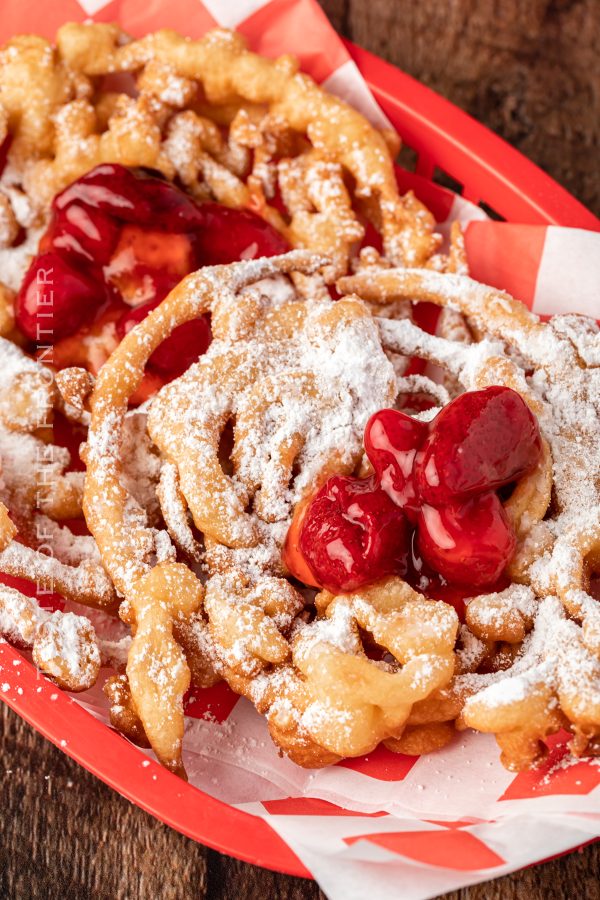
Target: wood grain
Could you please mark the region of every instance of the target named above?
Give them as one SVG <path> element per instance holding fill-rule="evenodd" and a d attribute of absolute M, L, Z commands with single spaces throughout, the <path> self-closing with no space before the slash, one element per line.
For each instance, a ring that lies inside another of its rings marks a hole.
<path fill-rule="evenodd" d="M 600 176 L 598 158 L 600 123 L 600 4 L 595 0 L 419 0 L 323 0 L 322 5 L 339 31 L 415 75 L 501 133 L 600 214 Z M 218 900 L 279 898 L 283 900 L 316 900 L 324 896 L 314 883 L 268 872 L 230 859 L 186 839 L 127 802 L 50 745 L 4 706 L 1 719 L 0 797 L 3 803 L 0 836 L 0 898 L 7 900 Z M 447 900 L 559 900 L 566 897 L 600 899 L 600 844 L 542 866 L 447 895 Z"/>
<path fill-rule="evenodd" d="M 547 171 L 600 217 L 600 2 L 592 0 L 401 0 L 320 0 L 334 27 L 352 40 L 392 62 L 466 110 L 508 140 Z"/>

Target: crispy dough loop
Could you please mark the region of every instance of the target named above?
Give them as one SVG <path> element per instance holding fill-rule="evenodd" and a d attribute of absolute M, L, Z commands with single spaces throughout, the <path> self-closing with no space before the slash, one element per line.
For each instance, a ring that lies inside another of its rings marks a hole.
<path fill-rule="evenodd" d="M 135 632 L 127 666 L 127 676 L 131 693 L 131 703 L 155 752 L 164 765 L 183 777 L 185 773 L 181 755 L 183 728 L 183 696 L 191 681 L 190 667 L 176 635 L 185 644 L 180 628 L 201 610 L 204 594 L 201 583 L 186 566 L 166 560 L 153 566 L 152 555 L 161 551 L 153 531 L 128 513 L 131 500 L 122 482 L 123 471 L 120 455 L 128 399 L 140 384 L 148 358 L 176 326 L 210 311 L 217 291 L 231 294 L 258 279 L 297 268 L 311 272 L 321 261 L 303 253 L 293 253 L 286 256 L 203 270 L 184 279 L 152 314 L 128 334 L 100 373 L 90 400 L 92 416 L 85 455 L 87 466 L 84 501 L 87 521 L 114 583 L 127 601 L 124 607 Z"/>
<path fill-rule="evenodd" d="M 205 607 L 209 620 L 211 633 L 218 656 L 226 674 L 238 675 L 247 678 L 255 676 L 266 666 L 284 663 L 290 655 L 289 643 L 286 638 L 296 617 L 304 607 L 304 600 L 286 579 L 281 578 L 265 577 L 254 583 L 242 572 L 233 570 L 224 576 L 215 575 L 208 581 L 205 602 Z"/>
<path fill-rule="evenodd" d="M 101 661 L 99 646 L 93 626 L 85 617 L 58 611 L 52 613 L 40 607 L 35 599 L 26 596 L 14 589 L 0 584 L 0 633 L 11 642 L 32 650 L 33 660 L 37 667 L 60 687 L 71 692 L 85 691 L 94 685 L 99 674 Z"/>
<path fill-rule="evenodd" d="M 0 571 L 6 574 L 33 582 L 41 589 L 51 592 L 57 591 L 65 598 L 92 608 L 96 608 L 111 612 L 117 608 L 118 603 L 113 586 L 104 569 L 100 563 L 90 559 L 83 559 L 74 565 L 62 562 L 57 558 L 13 540 L 0 554 Z"/>
<path fill-rule="evenodd" d="M 179 551 L 192 563 L 202 564 L 204 557 L 204 549 L 196 538 L 192 530 L 189 511 L 180 487 L 177 467 L 171 462 L 162 462 L 160 479 L 157 489 L 157 493 L 166 527 L 172 540 Z"/>
<path fill-rule="evenodd" d="M 400 199 L 391 160 L 399 142 L 372 127 L 361 114 L 317 85 L 311 78 L 298 72 L 298 61 L 288 55 L 272 61 L 250 52 L 242 36 L 220 28 L 193 42 L 165 29 L 131 42 L 113 26 L 68 24 L 59 29 L 57 43 L 60 58 L 67 67 L 90 78 L 113 72 L 141 72 L 138 83 L 142 102 L 149 97 L 163 104 L 183 105 L 188 82 L 200 85 L 218 124 L 232 124 L 235 143 L 244 142 L 255 151 L 254 167 L 245 184 L 237 160 L 226 154 L 214 131 L 194 112 L 181 121 L 188 147 L 182 147 L 184 140 L 172 141 L 164 156 L 171 159 L 189 185 L 198 191 L 198 173 L 214 196 L 234 206 L 248 205 L 285 232 L 285 225 L 266 201 L 274 189 L 275 156 L 286 156 L 291 133 L 303 137 L 309 146 L 297 156 L 299 166 L 341 167 L 354 178 L 356 198 L 364 198 L 369 215 L 382 232 L 385 253 L 392 262 L 414 265 L 427 263 L 439 247 L 441 237 L 434 233 L 434 218 L 411 192 Z M 291 227 L 301 235 L 303 245 L 322 252 L 335 247 L 336 269 L 347 268 L 350 247 L 359 236 L 360 226 L 344 201 L 345 189 L 336 174 L 335 188 L 342 203 L 337 237 L 319 217 L 328 201 L 325 193 L 311 199 L 317 210 L 307 217 L 298 213 Z M 170 79 L 180 85 L 178 91 L 159 88 Z M 217 117 L 220 108 L 234 110 L 230 116 Z M 154 167 L 165 169 L 159 158 Z"/>
<path fill-rule="evenodd" d="M 346 595 L 321 594 L 318 605 L 320 617 L 300 630 L 292 645 L 292 667 L 253 685 L 250 692 L 261 710 L 266 712 L 272 734 L 294 761 L 302 765 L 328 764 L 332 757 L 359 756 L 372 750 L 380 741 L 401 736 L 413 706 L 449 683 L 455 667 L 454 648 L 458 626 L 455 610 L 443 603 L 427 600 L 395 577 Z M 365 653 L 363 633 L 367 633 L 386 661 L 376 662 Z M 295 731 L 301 739 L 296 753 Z"/>

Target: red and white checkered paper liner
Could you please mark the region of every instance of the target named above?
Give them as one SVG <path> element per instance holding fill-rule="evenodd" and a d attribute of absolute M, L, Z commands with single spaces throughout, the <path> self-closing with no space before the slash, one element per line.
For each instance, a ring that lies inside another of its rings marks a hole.
<path fill-rule="evenodd" d="M 387 900 L 400 896 L 405 900 L 419 900 L 510 872 L 585 843 L 600 835 L 600 768 L 592 761 L 569 760 L 563 735 L 554 738 L 548 763 L 538 772 L 513 775 L 502 767 L 493 737 L 465 732 L 448 748 L 423 758 L 400 756 L 380 747 L 370 756 L 321 770 L 306 771 L 279 757 L 262 718 L 223 684 L 200 693 L 188 703 L 185 760 L 191 783 L 219 799 L 263 818 L 287 842 L 331 898 Z M 35 30 L 50 38 L 64 21 L 117 22 L 134 37 L 165 26 L 195 38 L 216 25 L 236 28 L 247 37 L 253 49 L 271 57 L 289 51 L 299 56 L 304 70 L 365 113 L 377 125 L 387 124 L 353 61 L 314 0 L 78 0 L 53 0 L 39 16 L 39 0 L 5 0 L 0 11 L 0 40 Z M 526 226 L 488 221 L 479 208 L 435 185 L 404 172 L 400 177 L 402 188 L 412 187 L 434 212 L 442 230 L 457 217 L 467 225 L 466 242 L 473 277 L 509 291 L 540 314 L 576 311 L 600 318 L 600 234 L 557 227 Z M 78 698 L 93 715 L 107 722 L 107 707 L 99 686 Z"/>

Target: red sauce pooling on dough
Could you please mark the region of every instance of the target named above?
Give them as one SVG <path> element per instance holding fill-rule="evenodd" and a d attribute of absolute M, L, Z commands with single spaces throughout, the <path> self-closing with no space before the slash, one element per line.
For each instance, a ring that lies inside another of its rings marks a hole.
<path fill-rule="evenodd" d="M 333 591 L 351 590 L 390 574 L 403 575 L 413 586 L 442 598 L 446 584 L 465 586 L 465 591 L 495 588 L 515 550 L 516 538 L 496 491 L 535 469 L 541 455 L 541 438 L 537 421 L 519 395 L 507 387 L 492 387 L 460 395 L 426 425 L 397 410 L 385 409 L 372 416 L 365 429 L 365 448 L 376 474 L 367 480 L 331 478 L 302 511 L 302 521 L 291 534 L 298 532 L 292 546 L 288 540 L 283 559 L 293 575 L 310 569 L 315 584 Z M 350 513 L 349 497 L 354 491 L 360 494 L 359 508 L 368 502 L 368 513 Z M 402 518 L 392 515 L 390 503 L 402 512 Z M 415 527 L 412 538 L 408 535 L 408 521 Z M 366 538 L 376 534 L 378 543 Z M 457 604 L 450 590 L 448 600 Z"/>
<path fill-rule="evenodd" d="M 54 346 L 56 366 L 86 364 L 95 371 L 105 359 L 84 358 L 83 339 L 92 335 L 98 343 L 106 342 L 107 356 L 125 334 L 155 308 L 185 275 L 205 265 L 213 265 L 284 253 L 290 248 L 284 238 L 263 220 L 250 211 L 230 209 L 215 203 L 199 203 L 180 189 L 151 171 L 101 164 L 65 189 L 53 200 L 51 221 L 14 304 L 18 328 L 34 343 Z M 177 328 L 152 357 L 147 368 L 162 380 L 169 380 L 182 372 L 206 350 L 211 339 L 209 320 L 205 317 Z"/>

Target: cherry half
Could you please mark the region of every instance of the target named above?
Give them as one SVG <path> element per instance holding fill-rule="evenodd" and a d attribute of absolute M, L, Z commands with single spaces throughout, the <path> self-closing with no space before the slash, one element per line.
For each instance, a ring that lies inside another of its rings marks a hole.
<path fill-rule="evenodd" d="M 97 282 L 71 263 L 69 259 L 51 251 L 37 256 L 26 274 L 18 296 L 18 324 L 21 330 L 30 340 L 43 344 L 50 344 L 75 332 L 93 319 L 98 309 L 107 298 L 107 287 Z"/>
<path fill-rule="evenodd" d="M 309 567 L 316 584 L 333 592 L 347 592 L 391 574 L 403 575 L 406 571 L 409 548 L 406 519 L 402 511 L 378 485 L 375 477 L 359 479 L 348 476 L 333 476 L 321 488 L 304 511 L 298 543 L 300 560 L 288 553 L 286 560 L 291 573 L 301 578 L 305 571 L 302 562 Z"/>
<path fill-rule="evenodd" d="M 541 438 L 537 421 L 519 394 L 508 387 L 494 386 L 460 395 L 440 412 L 430 425 L 430 432 L 415 461 L 414 476 L 418 495 L 423 502 L 438 506 L 465 499 L 473 495 L 498 488 L 520 478 L 535 466 L 541 453 Z"/>
<path fill-rule="evenodd" d="M 489 492 L 464 501 L 437 508 L 426 504 L 422 506 L 418 522 L 418 548 L 424 560 L 437 572 L 450 582 L 481 587 L 489 586 L 498 580 L 515 550 L 516 540 L 501 502 L 495 493 Z"/>
<path fill-rule="evenodd" d="M 364 435 L 364 444 L 367 455 L 374 468 L 381 487 L 396 504 L 402 508 L 411 522 L 416 523 L 419 510 L 419 504 L 415 489 L 413 477 L 413 466 L 416 454 L 428 436 L 428 426 L 406 414 L 392 409 L 384 409 L 372 415 L 367 423 Z"/>

